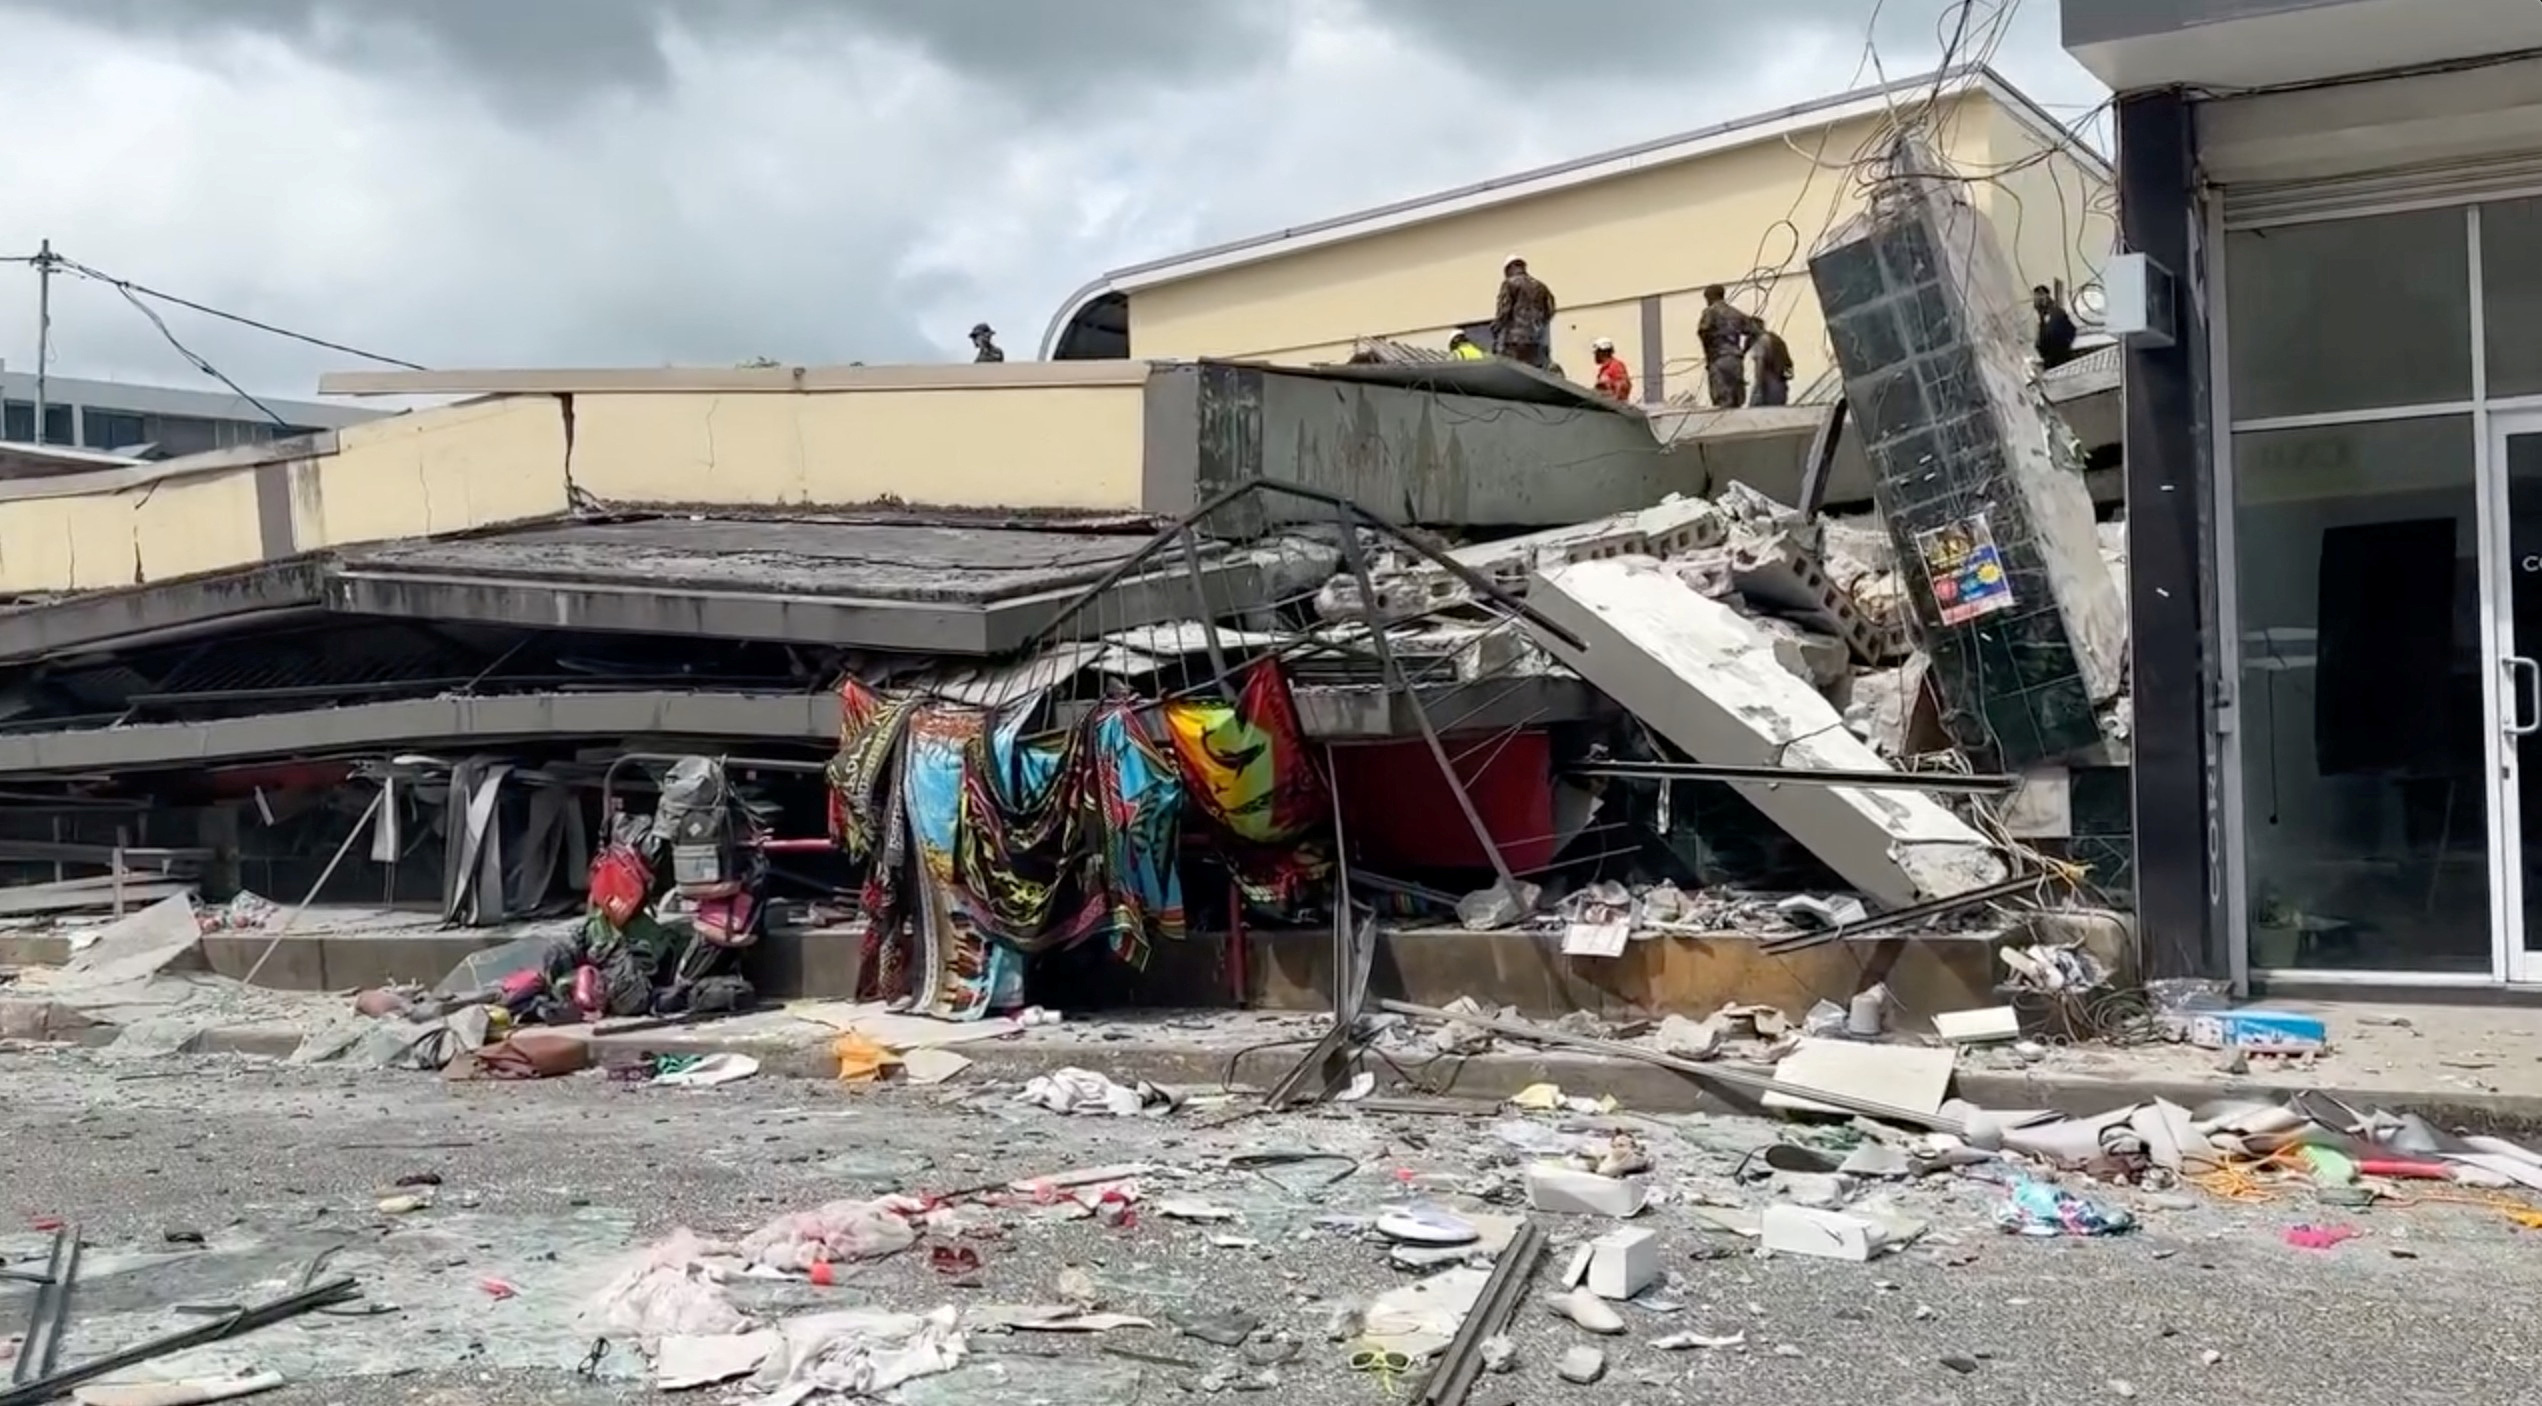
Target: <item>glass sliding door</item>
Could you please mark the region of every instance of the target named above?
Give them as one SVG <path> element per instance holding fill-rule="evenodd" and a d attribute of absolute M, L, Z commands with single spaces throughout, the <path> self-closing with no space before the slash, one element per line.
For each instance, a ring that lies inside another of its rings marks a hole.
<path fill-rule="evenodd" d="M 2247 916 L 2254 970 L 2367 971 L 2488 976 L 2493 967 L 2489 773 L 2481 611 L 2479 458 L 2470 414 L 2238 432 L 2233 437 L 2241 668 L 2239 708 Z"/>
<path fill-rule="evenodd" d="M 2495 651 L 2486 626 L 2486 524 L 2471 216 L 2463 206 L 2235 230 L 2225 236 L 2231 496 L 2242 909 L 2251 970 L 2329 976 L 2376 973 L 2431 979 L 2492 980 L 2497 972 L 2499 791 L 2494 779 Z"/>
<path fill-rule="evenodd" d="M 2497 772 L 2502 816 L 2499 871 L 2501 904 L 2508 909 L 2501 940 L 2510 981 L 2542 981 L 2542 843 L 2542 658 L 2542 534 L 2542 410 L 2494 413 L 2491 417 L 2491 459 L 2498 480 L 2492 494 L 2505 519 L 2492 534 L 2501 544 L 2493 625 L 2500 663 L 2497 687 L 2500 761 Z"/>

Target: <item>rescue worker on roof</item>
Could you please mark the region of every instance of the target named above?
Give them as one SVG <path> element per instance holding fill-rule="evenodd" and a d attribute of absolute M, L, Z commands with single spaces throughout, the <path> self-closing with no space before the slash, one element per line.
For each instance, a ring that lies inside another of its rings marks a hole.
<path fill-rule="evenodd" d="M 1703 291 L 1705 306 L 1698 320 L 1697 335 L 1704 356 L 1711 402 L 1715 408 L 1737 408 L 1745 404 L 1746 390 L 1745 362 L 1752 343 L 1764 331 L 1761 321 L 1728 302 L 1722 285 L 1709 285 Z"/>
<path fill-rule="evenodd" d="M 1452 335 L 1448 344 L 1448 350 L 1456 360 L 1485 360 L 1489 355 L 1464 332 L 1460 330 Z"/>
<path fill-rule="evenodd" d="M 1760 321 L 1752 346 L 1756 376 L 1751 404 L 1761 407 L 1782 406 L 1789 404 L 1789 389 L 1794 367 L 1788 346 L 1778 334 L 1764 327 Z"/>
<path fill-rule="evenodd" d="M 1600 337 L 1593 342 L 1593 356 L 1596 366 L 1594 389 L 1599 394 L 1620 403 L 1631 403 L 1633 396 L 1633 382 L 1629 367 L 1615 351 L 1611 339 Z"/>
<path fill-rule="evenodd" d="M 1499 355 L 1542 369 L 1549 367 L 1550 328 L 1556 312 L 1555 297 L 1545 285 L 1530 274 L 1524 257 L 1513 254 L 1506 260 L 1491 330 L 1494 349 Z"/>
<path fill-rule="evenodd" d="M 2078 330 L 2072 318 L 2061 306 L 2054 292 L 2046 284 L 2032 288 L 2032 301 L 2037 320 L 2035 348 L 2044 369 L 2052 369 L 2074 359 Z"/>
<path fill-rule="evenodd" d="M 983 322 L 975 325 L 968 334 L 975 349 L 975 363 L 996 363 L 1005 361 L 1005 354 L 994 342 L 995 333 L 988 323 Z"/>

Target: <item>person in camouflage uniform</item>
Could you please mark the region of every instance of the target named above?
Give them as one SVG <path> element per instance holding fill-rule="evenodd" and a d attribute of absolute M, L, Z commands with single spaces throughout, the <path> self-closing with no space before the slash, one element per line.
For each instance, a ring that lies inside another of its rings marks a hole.
<path fill-rule="evenodd" d="M 1530 274 L 1525 258 L 1513 255 L 1506 261 L 1492 326 L 1493 350 L 1500 356 L 1542 369 L 1550 366 L 1550 331 L 1556 311 L 1556 300 L 1547 286 Z"/>

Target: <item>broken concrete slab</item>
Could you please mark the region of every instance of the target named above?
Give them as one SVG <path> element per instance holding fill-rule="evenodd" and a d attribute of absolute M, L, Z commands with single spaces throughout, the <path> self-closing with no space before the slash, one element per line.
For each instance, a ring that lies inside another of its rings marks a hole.
<path fill-rule="evenodd" d="M 1855 673 L 1842 685 L 1843 713 L 1848 728 L 1886 758 L 1896 761 L 1948 745 L 1930 706 L 1927 687 L 1927 660 L 1920 654 L 1893 668 Z"/>
<path fill-rule="evenodd" d="M 1538 638 L 1550 652 L 1699 762 L 1860 771 L 1889 770 L 1887 761 L 1849 730 L 1833 705 L 1777 663 L 1771 638 L 1731 608 L 1708 599 L 1656 562 L 1627 560 L 1576 563 L 1539 574 L 1530 592 L 1535 607 L 1586 643 L 1578 650 L 1545 633 Z M 1852 885 L 1893 908 L 1963 893 L 2003 880 L 2005 862 L 1982 835 L 1931 797 L 1909 790 L 1740 783 L 1739 792 Z"/>
<path fill-rule="evenodd" d="M 190 895 L 180 894 L 165 898 L 140 911 L 120 919 L 99 933 L 94 943 L 77 952 L 50 985 L 57 992 L 88 991 L 140 983 L 167 970 L 204 971 L 201 953 L 201 930 Z"/>
<path fill-rule="evenodd" d="M 1851 656 L 1845 641 L 1789 619 L 1763 617 L 1753 622 L 1772 642 L 1776 659 L 1785 669 L 1823 694 L 1850 677 Z"/>
<path fill-rule="evenodd" d="M 1447 556 L 1503 589 L 1522 595 L 1534 570 L 1572 562 L 1630 556 L 1677 558 L 1721 548 L 1731 532 L 1729 518 L 1710 500 L 1673 495 L 1659 504 L 1590 521 L 1453 549 Z M 1435 564 L 1397 559 L 1372 567 L 1371 578 L 1384 614 L 1401 615 L 1472 598 L 1470 588 Z M 1327 583 L 1317 597 L 1317 611 L 1327 619 L 1356 618 L 1364 614 L 1355 581 L 1343 576 Z"/>
<path fill-rule="evenodd" d="M 1870 1219 L 1831 1210 L 1779 1203 L 1767 1207 L 1762 1216 L 1763 1244 L 1769 1251 L 1862 1263 L 1870 1260 L 1886 1245 L 1888 1237 L 1882 1225 Z"/>
<path fill-rule="evenodd" d="M 1823 1038 L 1804 1038 L 1775 1068 L 1774 1079 L 1780 1085 L 1876 1103 L 1930 1117 L 1938 1114 L 1947 1096 L 1956 1060 L 1955 1052 L 1947 1048 L 1912 1047 Z M 1844 1109 L 1780 1092 L 1765 1094 L 1761 1102 L 1768 1108 L 1840 1114 Z"/>

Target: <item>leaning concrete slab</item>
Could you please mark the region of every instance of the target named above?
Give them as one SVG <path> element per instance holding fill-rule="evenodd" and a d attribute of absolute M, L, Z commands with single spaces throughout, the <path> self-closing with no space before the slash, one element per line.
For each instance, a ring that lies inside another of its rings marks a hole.
<path fill-rule="evenodd" d="M 1811 258 L 1811 271 L 1873 473 L 1875 495 L 1893 536 L 1951 734 L 1984 764 L 2011 770 L 2077 753 L 2104 740 L 2099 713 L 2124 687 L 2127 619 L 2094 535 L 2094 508 L 2078 449 L 2031 373 L 2019 281 L 1958 181 L 1917 176 L 1932 160 L 1905 146 L 1896 155 L 1906 177 L 1885 186 L 1870 210 L 1832 235 Z"/>
<path fill-rule="evenodd" d="M 1727 606 L 1706 597 L 1653 561 L 1627 559 L 1573 563 L 1538 574 L 1529 594 L 1532 604 L 1587 643 L 1577 650 L 1541 631 L 1537 638 L 1550 651 L 1699 762 L 1846 770 L 1887 770 L 1887 762 L 1847 729 L 1835 708 L 1776 661 L 1772 639 Z M 1805 785 L 1740 785 L 1739 792 L 1847 880 L 1885 904 L 1897 906 L 1965 892 L 2002 880 L 2008 871 L 1984 837 L 1935 801 L 1916 792 Z"/>

